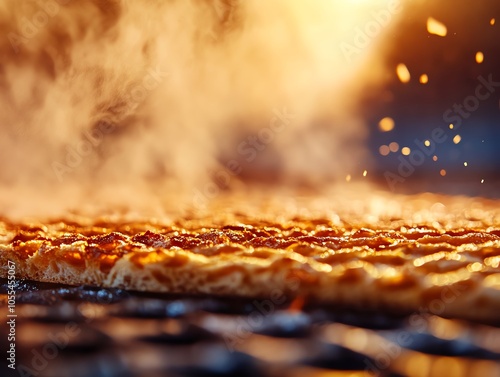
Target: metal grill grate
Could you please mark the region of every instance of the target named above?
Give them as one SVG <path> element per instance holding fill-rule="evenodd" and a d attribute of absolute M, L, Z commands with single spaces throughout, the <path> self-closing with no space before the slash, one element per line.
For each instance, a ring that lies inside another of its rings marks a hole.
<path fill-rule="evenodd" d="M 270 300 L 244 300 L 130 293 L 122 290 L 63 286 L 30 282 L 16 282 L 16 363 L 18 370 L 14 372 L 7 368 L 5 357 L 0 360 L 3 375 L 51 377 L 142 376 L 397 376 L 500 376 L 500 327 L 445 319 L 433 315 L 421 313 L 403 317 L 393 317 L 377 313 L 364 313 L 285 302 L 278 305 Z M 8 349 L 6 328 L 3 324 L 0 339 L 2 350 Z M 4 302 L 8 283 L 2 279 L 0 289 Z M 8 315 L 3 301 L 1 312 L 4 319 Z"/>

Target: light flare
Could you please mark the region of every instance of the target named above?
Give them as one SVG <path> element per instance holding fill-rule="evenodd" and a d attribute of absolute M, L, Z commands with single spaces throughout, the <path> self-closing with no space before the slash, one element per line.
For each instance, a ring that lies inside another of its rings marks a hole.
<path fill-rule="evenodd" d="M 444 37 L 447 35 L 447 27 L 441 22 L 430 16 L 427 20 L 427 31 L 431 34 L 439 36 Z"/>
<path fill-rule="evenodd" d="M 395 126 L 395 124 L 394 120 L 390 117 L 385 117 L 379 121 L 379 130 L 383 132 L 388 132 L 393 130 Z"/>
<path fill-rule="evenodd" d="M 476 53 L 475 58 L 476 62 L 479 64 L 483 63 L 484 59 L 484 55 L 483 52 L 480 51 Z"/>
<path fill-rule="evenodd" d="M 402 63 L 401 63 L 397 65 L 396 70 L 397 75 L 399 79 L 402 83 L 407 83 L 410 81 L 411 77 L 410 73 L 406 65 Z"/>

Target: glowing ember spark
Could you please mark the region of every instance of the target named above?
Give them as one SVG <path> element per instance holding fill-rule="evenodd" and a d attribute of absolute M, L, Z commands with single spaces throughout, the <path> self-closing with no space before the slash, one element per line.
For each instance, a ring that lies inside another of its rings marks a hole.
<path fill-rule="evenodd" d="M 385 117 L 379 121 L 379 127 L 380 131 L 384 132 L 388 132 L 394 129 L 395 123 L 393 119 L 389 117 Z"/>
<path fill-rule="evenodd" d="M 406 156 L 410 155 L 411 151 L 412 150 L 408 147 L 404 147 L 401 149 L 401 153 Z"/>
<path fill-rule="evenodd" d="M 453 123 L 452 125 L 451 123 L 449 126 L 450 129 L 453 129 L 454 127 Z"/>
<path fill-rule="evenodd" d="M 453 142 L 456 144 L 460 143 L 461 139 L 461 136 L 460 135 L 456 135 L 453 139 Z"/>
<path fill-rule="evenodd" d="M 443 37 L 447 36 L 447 28 L 444 24 L 437 20 L 431 17 L 429 17 L 427 21 L 427 31 L 431 34 L 437 35 Z"/>
<path fill-rule="evenodd" d="M 428 82 L 428 75 L 426 74 L 422 74 L 419 79 L 419 82 L 422 84 L 427 84 Z"/>
<path fill-rule="evenodd" d="M 396 152 L 399 150 L 399 144 L 396 142 L 391 142 L 389 145 L 389 147 L 390 151 L 395 153 Z"/>
<path fill-rule="evenodd" d="M 431 144 L 429 140 L 425 140 L 424 145 L 428 147 L 431 145 L 429 144 Z"/>
<path fill-rule="evenodd" d="M 483 179 L 482 178 L 481 183 L 484 183 L 485 180 Z"/>
<path fill-rule="evenodd" d="M 305 298 L 302 296 L 297 296 L 290 304 L 289 308 L 287 309 L 291 312 L 297 312 L 301 311 L 303 307 L 305 302 Z"/>
<path fill-rule="evenodd" d="M 408 69 L 405 64 L 401 63 L 399 63 L 396 69 L 397 75 L 399 79 L 402 83 L 407 83 L 410 81 L 411 77 L 410 73 Z"/>
<path fill-rule="evenodd" d="M 446 177 L 446 170 L 445 169 L 441 169 L 440 171 L 440 175 L 444 177 L 445 175 Z"/>
<path fill-rule="evenodd" d="M 382 156 L 386 156 L 390 153 L 390 149 L 389 146 L 385 145 L 381 145 L 379 148 L 379 152 Z"/>
<path fill-rule="evenodd" d="M 351 175 L 350 174 L 346 176 L 346 181 L 349 182 L 351 181 Z"/>
<path fill-rule="evenodd" d="M 367 175 L 367 170 L 364 170 L 363 175 L 363 177 L 366 177 Z"/>
<path fill-rule="evenodd" d="M 464 162 L 464 166 L 467 167 L 468 165 L 468 163 L 466 162 Z"/>
<path fill-rule="evenodd" d="M 490 25 L 493 25 L 491 26 L 495 25 L 495 18 L 492 18 L 490 21 Z"/>
<path fill-rule="evenodd" d="M 480 64 L 484 61 L 484 54 L 480 51 L 476 53 L 476 57 L 475 58 L 477 63 Z"/>
<path fill-rule="evenodd" d="M 438 158 L 435 154 L 432 159 L 434 160 L 432 161 L 438 161 Z"/>

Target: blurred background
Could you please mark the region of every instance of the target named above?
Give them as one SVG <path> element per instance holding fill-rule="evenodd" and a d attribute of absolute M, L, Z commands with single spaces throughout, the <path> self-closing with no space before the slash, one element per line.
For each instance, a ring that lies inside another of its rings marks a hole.
<path fill-rule="evenodd" d="M 336 183 L 374 182 L 380 189 L 396 193 L 416 193 L 427 192 L 496 198 L 500 197 L 500 4 L 494 0 L 483 0 L 475 2 L 446 0 L 440 1 L 410 0 L 395 3 L 399 11 L 391 11 L 391 2 L 358 1 L 359 6 L 374 5 L 367 20 L 353 24 L 350 35 L 337 44 L 347 63 L 358 63 L 362 52 L 370 51 L 358 72 L 351 80 L 350 85 L 356 87 L 355 92 L 338 93 L 329 100 L 334 103 L 350 96 L 355 105 L 343 114 L 323 118 L 315 114 L 305 132 L 296 139 L 295 156 L 300 156 L 295 166 L 305 165 L 307 173 L 294 180 L 295 184 L 312 188 L 321 187 L 325 180 Z M 240 175 L 245 181 L 288 182 L 290 177 L 283 173 L 283 156 L 278 155 L 279 147 L 272 146 L 259 154 L 257 162 L 249 165 L 236 153 L 223 155 L 221 162 L 236 158 L 244 169 Z M 354 129 L 359 137 L 355 141 L 362 140 L 367 149 L 360 154 L 345 137 L 333 152 L 328 140 L 342 137 L 338 129 Z M 353 127 L 353 119 L 368 127 Z M 326 160 L 329 169 L 318 169 Z M 330 175 L 331 170 L 342 173 Z M 304 153 L 296 152 L 302 148 L 306 149 Z M 294 161 L 289 154 L 285 159 Z M 238 140 L 244 139 L 239 133 Z"/>
<path fill-rule="evenodd" d="M 48 215 L 80 208 L 87 203 L 107 210 L 125 207 L 155 211 L 183 206 L 203 206 L 224 192 L 263 183 L 274 187 L 318 189 L 359 183 L 375 183 L 381 190 L 397 193 L 436 192 L 492 197 L 500 196 L 499 106 L 500 58 L 500 2 L 493 0 L 468 1 L 394 0 L 318 0 L 308 3 L 298 0 L 251 1 L 225 0 L 179 1 L 142 3 L 119 0 L 72 2 L 62 1 L 8 0 L 0 5 L 0 29 L 5 37 L 0 44 L 0 126 L 4 135 L 0 141 L 0 159 L 7 162 L 0 171 L 0 212 L 9 215 Z"/>

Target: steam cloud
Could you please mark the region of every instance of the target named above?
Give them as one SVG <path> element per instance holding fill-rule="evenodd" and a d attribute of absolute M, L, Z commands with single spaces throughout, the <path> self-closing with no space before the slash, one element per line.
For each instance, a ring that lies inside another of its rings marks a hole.
<path fill-rule="evenodd" d="M 381 44 L 383 34 L 396 23 L 396 15 L 391 9 L 390 1 L 292 0 L 211 0 L 133 1 L 7 0 L 0 4 L 1 55 L 0 80 L 0 117 L 1 127 L 0 214 L 8 216 L 52 216 L 76 208 L 83 210 L 87 206 L 117 210 L 131 208 L 164 211 L 174 205 L 191 205 L 194 193 L 201 191 L 232 163 L 231 178 L 215 184 L 230 188 L 235 184 L 274 177 L 284 184 L 317 184 L 345 177 L 364 157 L 363 140 L 367 134 L 366 128 L 356 114 L 356 99 L 360 90 L 382 78 L 384 71 L 379 55 L 373 53 Z M 381 24 L 366 40 L 366 46 L 356 46 L 354 39 L 371 22 Z M 355 46 L 354 53 L 346 54 L 345 45 Z M 284 113 L 290 115 L 287 122 L 280 124 Z M 272 124 L 283 128 L 273 132 Z"/>

